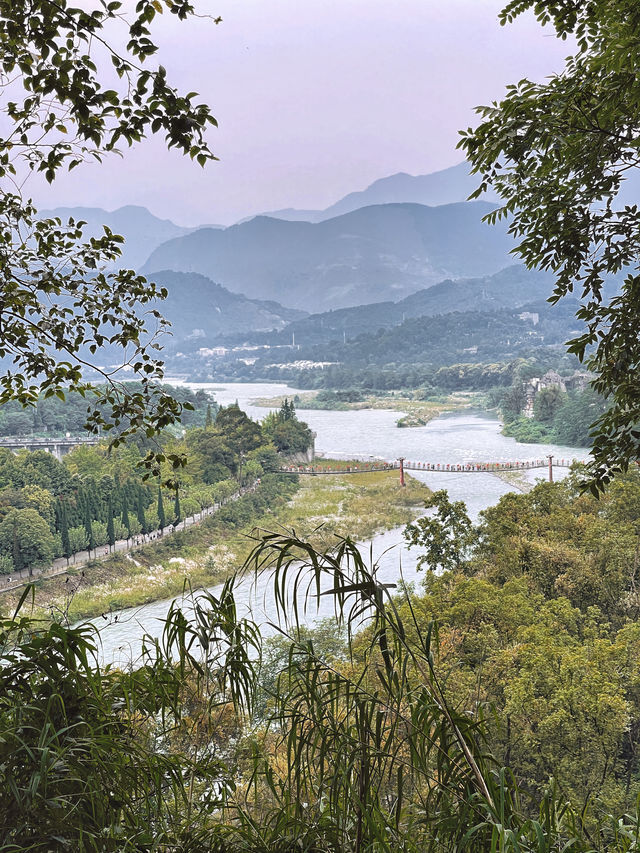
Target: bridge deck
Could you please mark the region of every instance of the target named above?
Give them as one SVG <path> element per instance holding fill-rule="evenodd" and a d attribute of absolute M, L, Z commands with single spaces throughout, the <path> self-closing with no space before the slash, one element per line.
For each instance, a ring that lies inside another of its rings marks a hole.
<path fill-rule="evenodd" d="M 9 436 L 0 438 L 0 447 L 13 448 L 26 448 L 48 447 L 55 445 L 66 447 L 74 447 L 78 445 L 93 445 L 98 443 L 102 438 L 98 436 L 82 436 L 78 437 L 70 436 L 57 437 Z"/>
<path fill-rule="evenodd" d="M 549 459 L 535 459 L 535 460 L 476 463 L 425 463 L 404 461 L 404 470 L 414 470 L 447 473 L 488 473 L 513 470 L 549 469 Z M 310 475 L 337 474 L 361 474 L 400 469 L 400 461 L 393 462 L 371 463 L 364 462 L 358 465 L 331 468 L 320 465 L 284 466 L 279 470 L 283 473 L 292 473 Z M 555 459 L 551 462 L 553 467 L 569 468 L 574 462 L 581 460 L 569 459 Z"/>

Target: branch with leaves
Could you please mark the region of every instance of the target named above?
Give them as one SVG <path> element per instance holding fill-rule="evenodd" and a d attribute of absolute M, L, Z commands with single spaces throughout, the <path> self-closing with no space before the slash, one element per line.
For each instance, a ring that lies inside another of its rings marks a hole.
<path fill-rule="evenodd" d="M 554 304 L 567 294 L 578 293 L 582 300 L 577 316 L 583 328 L 568 344 L 568 351 L 576 354 L 597 376 L 593 387 L 609 401 L 608 410 L 593 423 L 593 459 L 587 484 L 596 495 L 602 491 L 615 475 L 640 459 L 640 340 L 637 333 L 640 322 L 640 218 L 638 206 L 620 201 L 626 177 L 640 165 L 640 84 L 635 70 L 640 53 L 640 21 L 635 0 L 612 3 L 595 0 L 514 0 L 500 13 L 503 25 L 532 9 L 541 23 L 551 25 L 560 39 L 573 38 L 578 48 L 567 59 L 563 71 L 538 84 L 525 79 L 509 87 L 503 100 L 477 109 L 481 122 L 477 128 L 464 131 L 460 144 L 481 181 L 474 198 L 491 187 L 501 199 L 501 206 L 486 217 L 490 223 L 506 217 L 517 245 L 514 251 L 528 266 L 551 270 L 557 278 L 550 300 Z"/>
<path fill-rule="evenodd" d="M 6 131 L 0 142 L 0 179 L 13 189 L 0 189 L 0 357 L 6 370 L 0 378 L 0 404 L 12 399 L 31 406 L 40 392 L 61 397 L 73 389 L 94 399 L 87 422 L 89 431 L 116 429 L 115 446 L 137 431 L 151 437 L 180 418 L 181 406 L 153 386 L 163 377 L 160 337 L 169 329 L 156 305 L 167 293 L 133 271 L 116 269 L 123 239 L 105 227 L 102 236 L 85 239 L 81 220 L 40 219 L 25 191 L 29 178 L 39 174 L 51 183 L 60 172 L 115 152 L 122 143 L 130 147 L 150 134 L 163 133 L 166 144 L 203 165 L 216 158 L 205 141 L 206 130 L 217 123 L 207 105 L 195 102 L 196 93 L 181 94 L 169 84 L 164 67 L 147 67 L 158 46 L 151 40 L 151 26 L 157 15 L 166 11 L 183 21 L 196 13 L 187 0 L 141 0 L 130 15 L 119 2 L 96 2 L 92 8 L 74 8 L 64 0 L 2 1 L 0 5 L 0 82 Z M 120 380 L 124 368 L 133 369 L 143 388 L 133 395 Z M 157 474 L 162 454 L 151 452 L 144 464 Z M 97 392 L 91 382 L 97 375 L 105 389 Z M 185 460 L 176 457 L 172 462 L 178 468 Z M 104 361 L 115 360 L 114 367 L 104 367 Z"/>

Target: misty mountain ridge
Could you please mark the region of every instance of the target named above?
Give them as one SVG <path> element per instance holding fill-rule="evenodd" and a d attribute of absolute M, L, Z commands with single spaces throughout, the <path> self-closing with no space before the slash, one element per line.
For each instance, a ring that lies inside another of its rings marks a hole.
<path fill-rule="evenodd" d="M 112 211 L 91 207 L 60 207 L 50 210 L 39 210 L 38 214 L 40 218 L 59 217 L 64 225 L 72 217 L 76 222 L 81 220 L 87 223 L 84 232 L 85 238 L 96 237 L 103 234 L 103 226 L 106 225 L 112 232 L 125 238 L 121 257 L 114 267 L 138 269 L 154 250 L 157 246 L 170 239 L 187 234 L 196 229 L 179 226 L 167 219 L 161 219 L 153 215 L 147 208 L 136 205 L 127 205 Z"/>
<path fill-rule="evenodd" d="M 283 220 L 261 216 L 223 230 L 201 229 L 165 242 L 153 252 L 141 271 L 147 275 L 162 270 L 196 272 L 220 283 L 233 292 L 246 294 L 248 298 L 274 300 L 305 311 L 320 311 L 388 300 L 394 301 L 445 279 L 490 275 L 508 265 L 513 244 L 504 221 L 490 227 L 480 220 L 494 207 L 486 202 L 468 202 L 432 207 L 415 204 L 384 204 L 360 208 L 347 214 L 317 223 Z"/>
<path fill-rule="evenodd" d="M 262 215 L 293 221 L 320 222 L 355 210 L 362 207 L 380 204 L 401 203 L 415 203 L 428 206 L 437 206 L 467 201 L 471 193 L 475 191 L 479 183 L 479 177 L 469 174 L 469 164 L 465 161 L 455 166 L 428 174 L 414 175 L 402 172 L 378 179 L 363 190 L 352 192 L 323 210 L 301 210 L 290 208 L 269 212 Z M 493 202 L 497 200 L 497 196 L 490 194 L 482 196 L 482 200 Z"/>
<path fill-rule="evenodd" d="M 304 209 L 288 208 L 267 212 L 262 215 L 293 221 L 319 222 L 351 211 L 364 206 L 393 203 L 414 203 L 433 206 L 467 201 L 480 184 L 479 175 L 470 175 L 468 162 L 464 161 L 454 166 L 428 174 L 414 175 L 402 172 L 378 179 L 361 191 L 351 192 L 325 209 Z M 616 203 L 620 208 L 626 205 L 640 204 L 640 169 L 636 168 L 626 172 Z M 490 190 L 478 199 L 498 204 L 499 200 L 497 194 Z"/>
<path fill-rule="evenodd" d="M 165 270 L 154 273 L 153 280 L 168 290 L 167 299 L 157 302 L 156 307 L 172 325 L 172 338 L 165 342 L 165 346 L 173 350 L 180 348 L 192 350 L 217 344 L 224 335 L 240 334 L 281 329 L 289 323 L 302 317 L 304 312 L 286 308 L 276 302 L 249 299 L 242 294 L 233 293 L 202 275 Z"/>
<path fill-rule="evenodd" d="M 390 301 L 372 303 L 315 314 L 293 321 L 278 334 L 268 338 L 276 343 L 289 342 L 293 333 L 296 341 L 306 344 L 327 343 L 352 339 L 360 335 L 399 325 L 411 318 L 444 315 L 462 310 L 483 313 L 518 308 L 547 298 L 552 291 L 554 278 L 550 272 L 529 270 L 522 265 L 512 265 L 491 276 L 453 281 L 449 279 L 415 293 L 396 302 Z"/>

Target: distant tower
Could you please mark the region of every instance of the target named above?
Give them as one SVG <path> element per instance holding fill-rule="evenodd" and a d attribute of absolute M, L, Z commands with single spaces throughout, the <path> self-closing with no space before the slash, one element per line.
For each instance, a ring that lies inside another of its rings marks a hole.
<path fill-rule="evenodd" d="M 295 332 L 292 332 L 292 348 L 295 348 Z"/>

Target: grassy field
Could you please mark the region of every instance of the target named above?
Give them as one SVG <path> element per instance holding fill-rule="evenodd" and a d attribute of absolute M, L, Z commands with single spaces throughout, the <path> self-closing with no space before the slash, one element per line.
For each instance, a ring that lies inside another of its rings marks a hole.
<path fill-rule="evenodd" d="M 63 612 L 71 621 L 178 595 L 187 583 L 194 587 L 209 586 L 221 581 L 240 567 L 255 544 L 251 537 L 256 528 L 274 530 L 282 527 L 294 530 L 299 536 L 310 539 L 318 547 L 330 544 L 336 535 L 365 540 L 380 531 L 403 525 L 415 518 L 429 491 L 426 486 L 408 476 L 405 489 L 399 485 L 398 472 L 393 470 L 366 474 L 301 477 L 300 486 L 289 499 L 242 524 L 223 524 L 222 519 L 212 516 L 199 525 L 142 548 L 129 555 L 115 555 L 109 559 L 92 564 L 66 578 L 61 576 L 36 582 L 35 608 L 43 615 Z M 15 605 L 17 594 L 5 594 L 0 602 L 6 612 Z"/>
<path fill-rule="evenodd" d="M 437 401 L 419 400 L 405 394 L 380 395 L 370 394 L 361 402 L 315 403 L 317 391 L 298 393 L 299 402 L 296 403 L 297 410 L 303 413 L 304 409 L 344 410 L 379 409 L 397 411 L 410 419 L 400 418 L 399 421 L 409 421 L 400 425 L 409 427 L 422 425 L 445 412 L 455 411 L 478 405 L 478 394 L 473 392 L 457 392 Z M 259 398 L 253 401 L 255 405 L 268 408 L 279 408 L 285 400 L 285 395 L 271 398 Z"/>

